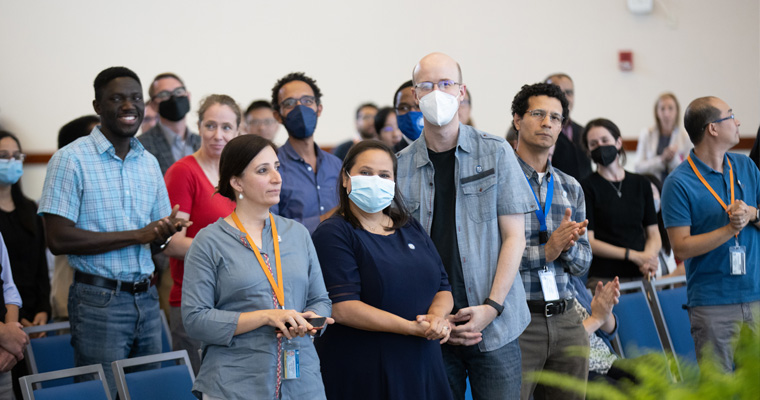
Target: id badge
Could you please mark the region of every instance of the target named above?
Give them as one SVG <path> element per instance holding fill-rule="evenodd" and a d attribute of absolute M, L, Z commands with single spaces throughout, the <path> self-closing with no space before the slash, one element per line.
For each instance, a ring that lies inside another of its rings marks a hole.
<path fill-rule="evenodd" d="M 549 270 L 545 266 L 544 270 L 539 271 L 538 273 L 544 297 L 544 301 L 548 302 L 552 301 L 559 300 L 559 295 L 556 283 L 555 276 L 554 272 Z"/>
<path fill-rule="evenodd" d="M 283 356 L 283 379 L 296 379 L 300 377 L 300 363 L 299 344 L 292 340 L 287 340 L 283 345 L 282 358 Z"/>
<path fill-rule="evenodd" d="M 730 249 L 730 257 L 731 275 L 746 275 L 746 246 L 731 246 Z"/>

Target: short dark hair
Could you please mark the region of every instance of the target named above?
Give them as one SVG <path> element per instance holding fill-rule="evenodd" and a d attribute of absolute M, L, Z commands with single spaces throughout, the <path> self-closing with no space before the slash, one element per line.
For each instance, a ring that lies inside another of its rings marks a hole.
<path fill-rule="evenodd" d="M 245 169 L 250 163 L 262 150 L 268 146 L 277 151 L 276 147 L 272 142 L 257 135 L 241 135 L 230 140 L 224 148 L 220 157 L 219 174 L 219 181 L 216 191 L 221 195 L 235 202 L 237 201 L 236 192 L 230 183 L 231 177 L 241 177 Z"/>
<path fill-rule="evenodd" d="M 153 89 L 155 82 L 161 79 L 170 78 L 176 79 L 183 86 L 185 85 L 183 81 L 179 76 L 174 73 L 170 72 L 163 72 L 165 73 L 158 74 L 152 81 L 148 89 L 148 95 L 151 100 L 155 94 L 154 89 Z"/>
<path fill-rule="evenodd" d="M 379 110 L 375 116 L 374 121 L 374 126 L 376 131 L 379 135 L 385 125 L 385 121 L 387 120 L 388 115 L 395 112 L 392 107 L 384 107 Z"/>
<path fill-rule="evenodd" d="M 199 125 L 204 119 L 204 114 L 212 105 L 219 104 L 227 106 L 231 109 L 236 116 L 236 127 L 240 125 L 241 119 L 241 112 L 239 107 L 237 103 L 230 96 L 222 94 L 213 94 L 204 98 L 201 102 L 198 112 L 198 119 Z"/>
<path fill-rule="evenodd" d="M 720 110 L 713 106 L 710 101 L 716 97 L 711 96 L 707 96 L 696 99 L 689 104 L 684 114 L 684 126 L 693 144 L 696 145 L 703 141 L 705 129 L 710 122 L 720 118 Z"/>
<path fill-rule="evenodd" d="M 588 122 L 583 131 L 582 136 L 582 143 L 588 153 L 588 140 L 587 138 L 589 130 L 595 127 L 600 127 L 604 128 L 609 131 L 615 141 L 621 138 L 621 133 L 619 129 L 616 124 L 611 121 L 607 119 L 602 118 L 598 118 Z M 625 150 L 623 146 L 617 151 L 620 156 L 621 165 L 624 165 L 626 161 L 626 155 Z"/>
<path fill-rule="evenodd" d="M 367 108 L 372 108 L 376 110 L 377 112 L 378 108 L 374 103 L 368 102 L 367 103 L 361 104 L 356 110 L 356 117 L 354 118 L 358 119 L 359 117 L 359 115 L 362 109 Z"/>
<path fill-rule="evenodd" d="M 90 134 L 90 126 L 93 124 L 97 124 L 101 121 L 98 115 L 85 115 L 69 122 L 62 126 L 59 131 L 57 140 L 59 149 L 69 144 L 79 138 Z"/>
<path fill-rule="evenodd" d="M 245 115 L 246 115 L 255 110 L 262 108 L 266 108 L 270 110 L 273 110 L 272 105 L 269 101 L 261 99 L 262 100 L 256 100 L 251 103 L 245 111 Z"/>
<path fill-rule="evenodd" d="M 302 72 L 292 72 L 278 80 L 272 90 L 272 104 L 273 110 L 279 112 L 280 110 L 280 103 L 278 98 L 280 89 L 286 84 L 293 81 L 301 81 L 307 83 L 311 88 L 314 94 L 317 106 L 321 104 L 321 100 L 322 94 L 314 79 L 307 76 Z"/>
<path fill-rule="evenodd" d="M 137 83 L 141 85 L 139 77 L 131 70 L 125 67 L 109 67 L 98 74 L 94 81 L 95 100 L 101 100 L 103 89 L 108 83 L 117 78 L 124 77 L 128 77 L 134 79 Z"/>
<path fill-rule="evenodd" d="M 355 165 L 357 157 L 362 153 L 368 150 L 376 149 L 386 152 L 392 161 L 393 165 L 394 182 L 397 182 L 397 159 L 392 149 L 379 140 L 372 139 L 361 141 L 352 146 L 344 159 L 340 173 L 337 187 L 339 199 L 339 204 L 337 212 L 345 218 L 356 229 L 362 228 L 360 222 L 350 209 L 350 202 L 347 191 L 342 185 L 343 176 L 347 176 L 347 172 Z M 405 204 L 397 183 L 394 187 L 395 194 L 392 205 L 383 210 L 383 213 L 389 216 L 393 222 L 393 226 L 385 230 L 392 230 L 399 229 L 407 224 L 410 218 L 410 214 Z"/>
<path fill-rule="evenodd" d="M 560 101 L 562 108 L 562 116 L 566 119 L 569 117 L 568 102 L 564 92 L 556 84 L 542 83 L 537 83 L 530 85 L 523 85 L 520 91 L 514 97 L 511 108 L 512 114 L 522 116 L 528 111 L 529 101 L 530 97 L 545 95 L 546 96 L 555 98 Z"/>
<path fill-rule="evenodd" d="M 398 108 L 399 95 L 401 91 L 408 87 L 412 87 L 413 85 L 412 80 L 409 80 L 400 85 L 394 95 L 393 102 L 393 107 L 394 109 Z"/>

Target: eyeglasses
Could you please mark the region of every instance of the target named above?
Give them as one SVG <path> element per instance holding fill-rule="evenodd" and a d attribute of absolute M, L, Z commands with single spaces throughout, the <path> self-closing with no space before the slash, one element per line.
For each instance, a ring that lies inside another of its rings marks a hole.
<path fill-rule="evenodd" d="M 451 80 L 442 80 L 436 83 L 427 81 L 425 82 L 420 82 L 414 85 L 415 89 L 416 89 L 421 93 L 428 93 L 432 91 L 436 85 L 440 91 L 451 91 L 455 85 L 461 85 L 461 83 L 455 82 Z"/>
<path fill-rule="evenodd" d="M 299 99 L 292 98 L 288 98 L 282 101 L 280 105 L 283 110 L 289 110 L 295 107 L 299 103 L 304 106 L 309 107 L 313 106 L 316 102 L 316 97 L 307 95 L 303 96 Z"/>
<path fill-rule="evenodd" d="M 722 118 L 708 123 L 704 125 L 702 129 L 704 130 L 709 124 L 714 123 L 719 123 L 729 119 L 734 119 L 735 121 L 735 116 L 732 112 L 728 117 Z"/>
<path fill-rule="evenodd" d="M 172 91 L 165 90 L 158 93 L 153 96 L 152 99 L 153 100 L 165 101 L 166 100 L 173 96 L 178 97 L 186 96 L 187 94 L 186 88 L 183 86 L 177 88 Z"/>
<path fill-rule="evenodd" d="M 0 151 L 0 160 L 9 160 L 14 159 L 23 162 L 25 159 L 26 155 L 22 153 L 17 151 L 12 153 L 7 151 Z"/>
<path fill-rule="evenodd" d="M 407 103 L 399 103 L 399 104 L 396 108 L 397 113 L 405 114 L 413 110 L 415 110 L 419 111 L 419 107 L 415 105 L 411 105 Z"/>
<path fill-rule="evenodd" d="M 561 114 L 555 113 L 548 113 L 547 111 L 540 109 L 532 110 L 526 111 L 527 114 L 539 121 L 543 121 L 549 114 L 550 122 L 557 125 L 561 124 L 564 118 Z"/>
<path fill-rule="evenodd" d="M 391 132 L 395 131 L 396 128 L 390 125 L 385 125 L 381 130 L 381 132 Z"/>

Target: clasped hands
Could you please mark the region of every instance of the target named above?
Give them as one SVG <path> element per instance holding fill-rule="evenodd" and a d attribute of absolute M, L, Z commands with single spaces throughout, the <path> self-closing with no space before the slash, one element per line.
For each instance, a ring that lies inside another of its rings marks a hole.
<path fill-rule="evenodd" d="M 737 234 L 745 227 L 749 224 L 751 220 L 755 218 L 756 212 L 756 208 L 748 205 L 741 200 L 737 200 L 730 204 L 726 210 L 729 215 L 730 221 L 730 226 Z"/>
<path fill-rule="evenodd" d="M 569 251 L 586 231 L 588 220 L 580 222 L 575 222 L 571 220 L 572 212 L 571 208 L 566 208 L 565 213 L 559 226 L 551 234 L 544 248 L 546 261 L 551 262 L 555 260 L 564 252 Z"/>
<path fill-rule="evenodd" d="M 175 205 L 172 210 L 171 214 L 168 216 L 153 222 L 141 229 L 143 236 L 141 243 L 151 243 L 155 246 L 161 246 L 173 235 L 177 232 L 192 225 L 192 222 L 181 218 L 177 218 L 177 213 L 179 209 L 179 205 Z"/>

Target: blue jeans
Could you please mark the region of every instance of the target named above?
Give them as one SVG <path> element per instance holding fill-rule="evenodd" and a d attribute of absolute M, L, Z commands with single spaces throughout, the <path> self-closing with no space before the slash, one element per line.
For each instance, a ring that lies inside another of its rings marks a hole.
<path fill-rule="evenodd" d="M 464 399 L 466 387 L 466 378 L 469 376 L 472 393 L 474 400 L 490 400 L 501 399 L 510 400 L 519 398 L 521 383 L 521 353 L 518 340 L 516 339 L 498 349 L 488 352 L 481 352 L 477 345 L 469 346 L 442 345 L 442 351 L 449 382 L 454 399 Z"/>
<path fill-rule="evenodd" d="M 116 399 L 116 387 L 110 362 L 128 358 L 161 353 L 161 324 L 159 314 L 158 292 L 154 285 L 148 291 L 135 294 L 74 282 L 70 288 L 68 307 L 76 366 L 84 366 L 98 363 L 102 364 L 112 396 Z"/>

